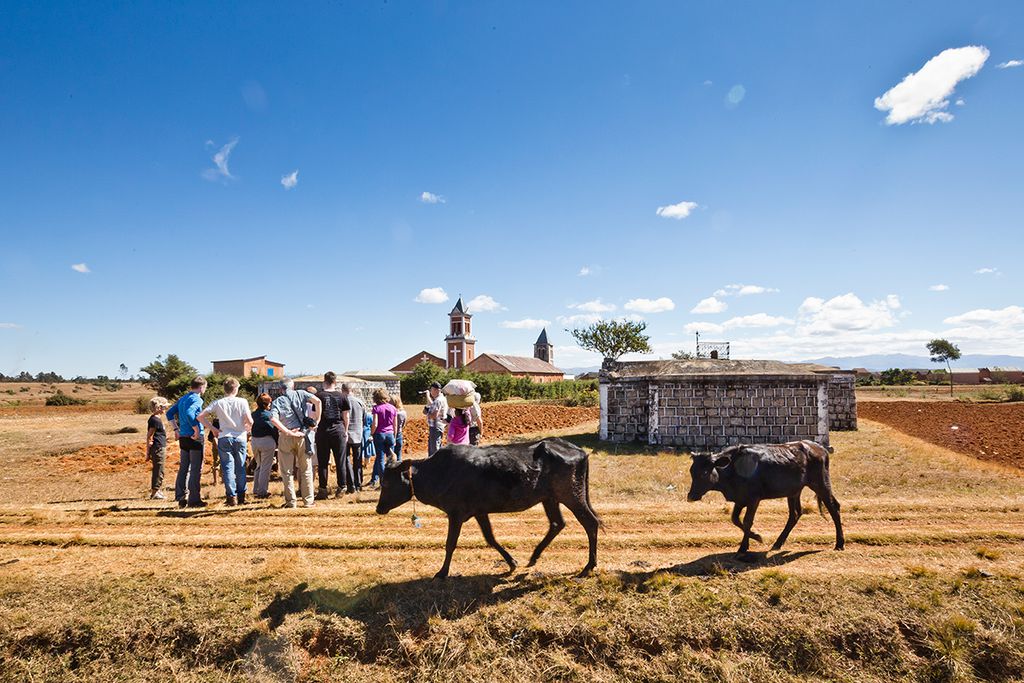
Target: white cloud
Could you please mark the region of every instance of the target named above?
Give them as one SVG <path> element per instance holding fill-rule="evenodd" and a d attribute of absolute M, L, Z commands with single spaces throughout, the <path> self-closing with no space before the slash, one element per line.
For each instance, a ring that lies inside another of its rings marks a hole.
<path fill-rule="evenodd" d="M 995 274 L 999 274 L 999 269 L 996 267 L 985 267 L 974 270 L 974 274 L 981 275 Z"/>
<path fill-rule="evenodd" d="M 778 289 L 756 285 L 734 284 L 730 284 L 714 292 L 714 297 L 739 296 L 745 296 L 778 292 Z"/>
<path fill-rule="evenodd" d="M 414 299 L 415 302 L 427 304 L 439 304 L 447 301 L 450 298 L 443 288 L 439 287 L 423 288 Z"/>
<path fill-rule="evenodd" d="M 628 300 L 624 306 L 626 310 L 642 313 L 656 313 L 670 311 L 676 307 L 674 303 L 669 297 L 661 297 L 657 299 L 649 299 L 641 298 Z"/>
<path fill-rule="evenodd" d="M 687 218 L 698 205 L 696 202 L 688 201 L 682 201 L 676 204 L 658 207 L 655 212 L 658 216 L 680 220 Z"/>
<path fill-rule="evenodd" d="M 584 266 L 579 269 L 578 276 L 583 277 L 587 276 L 591 274 L 591 268 L 587 266 Z"/>
<path fill-rule="evenodd" d="M 720 333 L 724 331 L 724 327 L 719 324 L 704 321 L 688 323 L 684 327 L 684 331 L 691 333 L 697 332 L 706 333 Z"/>
<path fill-rule="evenodd" d="M 558 316 L 556 319 L 560 324 L 569 326 L 588 325 L 595 323 L 602 319 L 601 315 L 594 313 L 582 313 L 569 316 Z"/>
<path fill-rule="evenodd" d="M 998 63 L 997 68 L 1002 69 L 1014 68 L 1024 66 L 1024 60 L 1013 59 L 999 64 Z"/>
<path fill-rule="evenodd" d="M 600 298 L 593 300 L 578 304 L 573 304 L 567 307 L 589 313 L 602 313 L 614 311 L 616 308 L 615 304 L 603 303 Z"/>
<path fill-rule="evenodd" d="M 745 97 L 746 92 L 745 87 L 741 84 L 736 84 L 728 92 L 725 99 L 727 106 L 734 107 L 738 105 Z"/>
<path fill-rule="evenodd" d="M 528 318 L 514 321 L 504 321 L 500 324 L 503 328 L 514 329 L 540 329 L 545 327 L 550 324 L 550 321 L 541 319 L 533 319 Z"/>
<path fill-rule="evenodd" d="M 445 204 L 448 200 L 443 196 L 426 191 L 423 191 L 419 197 L 419 201 L 429 204 Z"/>
<path fill-rule="evenodd" d="M 937 292 L 946 291 L 950 289 L 948 285 L 942 284 L 937 284 L 929 287 L 928 290 Z"/>
<path fill-rule="evenodd" d="M 721 301 L 714 296 L 702 299 L 690 312 L 694 314 L 709 314 L 724 312 L 728 307 L 727 303 Z"/>
<path fill-rule="evenodd" d="M 1017 306 L 1008 306 L 1002 309 L 995 310 L 991 309 L 976 309 L 959 315 L 946 318 L 943 322 L 952 325 L 987 325 L 1019 327 L 1024 325 L 1024 308 Z"/>
<path fill-rule="evenodd" d="M 960 81 L 973 77 L 983 66 L 989 55 L 989 50 L 983 46 L 967 46 L 945 50 L 929 60 L 919 71 L 909 74 L 899 83 L 874 101 L 875 109 L 888 112 L 885 121 L 887 125 L 896 125 L 925 122 L 931 124 L 938 121 L 947 122 L 953 120 L 953 115 L 948 112 L 949 98 Z"/>
<path fill-rule="evenodd" d="M 709 86 L 713 85 L 713 81 L 709 79 L 709 80 L 702 81 L 704 86 Z"/>
<path fill-rule="evenodd" d="M 481 294 L 470 300 L 467 305 L 469 312 L 488 312 L 502 310 L 506 308 L 488 295 Z"/>
<path fill-rule="evenodd" d="M 0 323 L 0 329 L 18 329 L 22 328 L 22 325 L 14 323 Z"/>
<path fill-rule="evenodd" d="M 965 102 L 964 98 L 960 98 L 956 99 L 955 104 L 957 106 L 965 106 L 966 102 Z"/>
<path fill-rule="evenodd" d="M 722 325 L 723 329 L 746 328 L 758 328 L 775 327 L 783 325 L 790 325 L 795 322 L 791 319 L 779 316 L 773 316 L 763 313 L 758 313 L 750 315 L 735 317 L 725 321 Z"/>
<path fill-rule="evenodd" d="M 230 154 L 240 139 L 235 137 L 223 146 L 213 155 L 212 159 L 216 168 L 205 169 L 202 174 L 205 179 L 213 181 L 224 179 L 230 179 L 234 177 L 230 172 L 228 165 Z M 209 139 L 206 144 L 211 147 L 215 145 Z"/>
<path fill-rule="evenodd" d="M 79 263 L 77 264 L 73 264 L 69 267 L 76 272 L 86 274 L 91 272 L 87 264 L 83 263 Z"/>
<path fill-rule="evenodd" d="M 876 301 L 866 304 L 852 292 L 826 300 L 815 297 L 807 297 L 799 308 L 798 333 L 812 335 L 833 335 L 851 332 L 882 329 L 895 325 L 897 321 L 894 312 L 902 307 L 897 295 L 888 295 L 884 300 Z"/>
<path fill-rule="evenodd" d="M 282 176 L 280 181 L 286 190 L 292 189 L 297 185 L 298 179 L 297 180 L 298 173 L 297 169 L 292 172 L 292 173 Z"/>

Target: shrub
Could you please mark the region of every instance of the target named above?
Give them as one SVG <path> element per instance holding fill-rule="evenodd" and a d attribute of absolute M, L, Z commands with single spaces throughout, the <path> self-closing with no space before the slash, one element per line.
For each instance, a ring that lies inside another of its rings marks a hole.
<path fill-rule="evenodd" d="M 530 400 L 535 399 L 571 399 L 587 393 L 595 394 L 594 403 L 582 403 L 578 405 L 596 405 L 596 394 L 597 384 L 596 380 L 565 380 L 543 383 L 533 381 L 529 378 L 493 373 L 477 373 L 467 372 L 461 369 L 445 370 L 428 362 L 418 364 L 413 372 L 401 379 L 401 393 L 403 401 L 411 403 L 421 403 L 425 401 L 423 393 L 432 382 L 436 381 L 443 385 L 452 379 L 465 379 L 474 382 L 483 401 L 490 402 L 507 400 L 514 397 Z"/>
<path fill-rule="evenodd" d="M 1006 392 L 1006 400 L 1012 402 L 1017 402 L 1024 401 L 1024 388 L 1017 386 L 1010 386 Z"/>
<path fill-rule="evenodd" d="M 67 395 L 58 389 L 55 393 L 47 397 L 45 401 L 45 406 L 61 406 L 84 405 L 88 403 L 88 400 Z"/>

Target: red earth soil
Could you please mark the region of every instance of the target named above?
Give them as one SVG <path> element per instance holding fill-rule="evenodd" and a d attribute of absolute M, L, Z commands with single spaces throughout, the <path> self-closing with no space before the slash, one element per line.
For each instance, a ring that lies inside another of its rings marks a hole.
<path fill-rule="evenodd" d="M 484 443 L 511 438 L 519 435 L 551 431 L 576 426 L 599 418 L 599 409 L 551 405 L 503 403 L 483 406 L 484 429 L 483 434 Z M 58 465 L 62 471 L 71 473 L 100 472 L 113 473 L 148 467 L 144 445 L 144 435 L 140 434 L 138 443 L 118 445 L 93 445 L 60 457 Z M 405 443 L 403 454 L 420 456 L 426 454 L 427 428 L 419 406 L 409 406 L 409 423 L 405 430 Z M 178 458 L 178 448 L 172 437 L 167 446 L 167 467 L 174 469 Z M 213 461 L 209 443 L 206 448 L 206 467 Z"/>
<path fill-rule="evenodd" d="M 858 417 L 883 423 L 912 436 L 982 460 L 1024 469 L 1024 404 L 970 404 L 962 403 L 897 401 L 893 402 L 862 402 L 858 404 Z"/>

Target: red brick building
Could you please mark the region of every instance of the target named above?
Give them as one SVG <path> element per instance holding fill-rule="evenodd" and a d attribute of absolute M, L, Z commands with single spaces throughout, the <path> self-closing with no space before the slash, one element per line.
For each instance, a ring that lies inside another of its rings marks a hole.
<path fill-rule="evenodd" d="M 211 361 L 214 373 L 243 377 L 253 374 L 275 378 L 280 378 L 284 376 L 284 363 L 267 360 L 266 356 L 229 360 Z"/>
<path fill-rule="evenodd" d="M 552 364 L 538 358 L 514 356 L 500 354 L 484 353 L 477 357 L 466 366 L 466 370 L 481 373 L 509 374 L 515 377 L 527 377 L 536 382 L 552 382 L 564 379 L 564 373 Z"/>
<path fill-rule="evenodd" d="M 450 333 L 445 337 L 446 347 L 446 362 L 448 368 L 460 368 L 468 365 L 475 357 L 475 345 L 476 339 L 472 336 L 471 323 L 472 315 L 466 311 L 461 296 L 460 296 L 455 306 L 449 314 L 450 322 Z"/>
<path fill-rule="evenodd" d="M 391 368 L 390 371 L 396 374 L 410 374 L 416 366 L 423 362 L 429 362 L 443 369 L 446 368 L 446 364 L 445 359 L 425 351 L 421 351 Z"/>

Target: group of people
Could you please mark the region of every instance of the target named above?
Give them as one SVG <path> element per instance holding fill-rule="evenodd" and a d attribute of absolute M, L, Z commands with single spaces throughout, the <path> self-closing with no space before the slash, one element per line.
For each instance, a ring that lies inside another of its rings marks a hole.
<path fill-rule="evenodd" d="M 239 381 L 229 377 L 223 384 L 224 396 L 204 406 L 202 396 L 208 386 L 205 378 L 199 375 L 191 382 L 190 391 L 172 404 L 160 396 L 151 400 L 146 441 L 148 459 L 152 462 L 151 499 L 162 499 L 167 437 L 161 414 L 172 426 L 181 452 L 175 484 L 175 500 L 180 507 L 206 507 L 200 493 L 205 437 L 215 442 L 228 506 L 246 503 L 249 446 L 255 463 L 252 498 L 269 499 L 269 483 L 275 463 L 283 485 L 284 507 L 295 508 L 300 497 L 307 508 L 330 496 L 330 465 L 333 458 L 336 475 L 335 498 L 363 490 L 364 467 L 373 460 L 368 488 L 376 489 L 387 465 L 401 460 L 407 415 L 400 398 L 380 388 L 374 391 L 369 409 L 347 383 L 337 386 L 337 374 L 326 372 L 322 388 L 295 389 L 293 379 L 284 379 L 284 392 L 275 399 L 265 392 L 256 398 L 256 410 L 251 410 L 247 400 L 238 396 Z M 424 409 L 429 431 L 428 458 L 441 447 L 445 434 L 450 444 L 479 444 L 482 425 L 479 393 L 469 408 L 450 409 L 437 381 L 428 390 L 430 402 Z M 319 486 L 314 493 L 314 475 Z"/>

